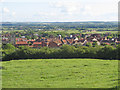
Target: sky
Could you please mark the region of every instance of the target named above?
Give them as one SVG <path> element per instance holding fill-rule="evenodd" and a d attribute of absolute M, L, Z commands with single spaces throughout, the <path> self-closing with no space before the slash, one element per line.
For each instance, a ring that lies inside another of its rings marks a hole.
<path fill-rule="evenodd" d="M 89 21 L 117 21 L 118 19 L 118 4 L 119 0 L 0 0 L 0 21 L 7 22 L 72 22 Z"/>

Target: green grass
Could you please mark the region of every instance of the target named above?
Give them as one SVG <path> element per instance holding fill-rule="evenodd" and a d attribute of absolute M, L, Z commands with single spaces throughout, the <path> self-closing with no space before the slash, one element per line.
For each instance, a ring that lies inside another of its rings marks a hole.
<path fill-rule="evenodd" d="M 117 31 L 98 31 L 94 32 L 82 32 L 82 34 L 92 34 L 96 33 L 101 34 L 110 33 L 117 34 L 119 32 Z"/>
<path fill-rule="evenodd" d="M 11 32 L 12 30 L 3 30 L 4 33 L 9 32 Z M 23 32 L 25 31 L 23 30 L 13 30 L 14 31 Z"/>
<path fill-rule="evenodd" d="M 65 32 L 70 34 L 71 33 L 80 33 L 80 31 L 78 30 L 66 30 Z"/>
<path fill-rule="evenodd" d="M 112 88 L 116 86 L 118 86 L 118 60 L 108 60 L 90 59 L 35 59 L 29 59 L 27 60 L 18 60 L 8 61 L 2 62 L 2 68 L 3 66 L 2 73 L 2 88 Z"/>

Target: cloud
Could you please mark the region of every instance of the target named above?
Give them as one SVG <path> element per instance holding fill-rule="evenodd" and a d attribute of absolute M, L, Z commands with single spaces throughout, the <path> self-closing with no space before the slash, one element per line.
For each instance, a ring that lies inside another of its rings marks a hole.
<path fill-rule="evenodd" d="M 3 13 L 6 13 L 3 15 L 7 14 L 5 15 L 12 16 L 16 16 L 16 12 L 10 10 L 6 7 L 3 8 Z"/>
<path fill-rule="evenodd" d="M 0 0 L 0 2 L 4 2 L 6 0 Z"/>
<path fill-rule="evenodd" d="M 70 1 L 66 2 L 68 1 L 59 1 L 57 2 L 51 3 L 52 7 L 57 8 L 58 8 L 58 10 L 62 13 L 70 15 L 75 15 L 73 16 L 78 15 L 82 16 L 81 15 L 92 17 L 96 17 L 101 15 L 104 14 L 116 12 L 117 14 L 117 10 L 118 6 L 117 8 L 117 3 L 107 3 L 109 4 L 105 3 L 85 3 L 78 1 L 77 2 L 75 1 L 68 2 Z"/>
<path fill-rule="evenodd" d="M 114 2 L 106 3 L 104 2 L 100 3 L 95 0 L 93 0 L 97 2 L 92 2 L 88 0 L 89 2 L 81 0 L 76 0 L 70 1 L 66 0 L 62 1 L 55 0 L 55 2 L 43 3 L 46 5 L 42 5 L 36 4 L 37 5 L 30 4 L 28 4 L 33 6 L 29 7 L 29 11 L 28 9 L 26 5 L 24 6 L 27 8 L 22 9 L 22 8 L 17 7 L 17 4 L 13 5 L 5 4 L 7 8 L 3 8 L 5 9 L 2 11 L 7 12 L 2 15 L 6 18 L 8 16 L 12 18 L 14 20 L 22 20 L 23 18 L 23 22 L 25 20 L 41 21 L 71 21 L 92 20 L 107 20 L 115 19 L 117 14 L 117 4 L 119 4 Z M 26 16 L 27 19 L 24 19 L 25 17 Z M 32 18 L 30 17 L 28 16 L 32 16 Z M 114 13 L 115 15 L 111 14 Z M 21 4 L 20 2 L 19 4 Z M 109 15 L 111 16 L 108 16 Z"/>
<path fill-rule="evenodd" d="M 16 12 L 12 12 L 12 16 L 15 16 L 16 14 Z"/>
<path fill-rule="evenodd" d="M 3 10 L 4 13 L 9 13 L 10 11 L 8 8 L 4 7 Z"/>
<path fill-rule="evenodd" d="M 94 17 L 98 18 L 96 17 L 102 17 L 100 16 L 106 17 L 110 14 L 111 18 L 113 14 L 112 13 L 116 14 L 117 16 L 117 5 L 115 4 L 108 3 L 110 4 L 102 3 L 98 3 L 100 4 L 96 3 L 95 4 L 93 3 L 91 4 L 85 4 L 85 5 L 82 11 L 82 15 L 91 17 L 92 18 L 96 18 Z M 105 16 L 103 16 L 103 15 L 104 15 Z"/>
<path fill-rule="evenodd" d="M 81 9 L 82 8 L 80 2 L 73 2 L 75 1 L 71 2 L 60 1 L 55 3 L 54 2 L 55 7 L 61 9 L 59 10 L 63 13 L 66 13 L 70 15 L 71 15 L 75 13 Z"/>

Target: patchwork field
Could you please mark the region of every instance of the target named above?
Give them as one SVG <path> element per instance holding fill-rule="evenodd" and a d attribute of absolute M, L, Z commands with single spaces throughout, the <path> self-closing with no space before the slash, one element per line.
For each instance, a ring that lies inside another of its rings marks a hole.
<path fill-rule="evenodd" d="M 26 60 L 17 60 L 2 62 L 2 88 L 113 88 L 117 86 L 118 86 L 118 61 L 116 60 L 108 60 L 90 59 L 35 59 Z"/>

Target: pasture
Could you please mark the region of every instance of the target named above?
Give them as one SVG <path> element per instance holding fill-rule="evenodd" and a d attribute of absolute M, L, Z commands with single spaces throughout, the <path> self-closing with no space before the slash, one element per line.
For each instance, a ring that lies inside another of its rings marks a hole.
<path fill-rule="evenodd" d="M 95 33 L 99 34 L 103 34 L 108 33 L 117 34 L 119 32 L 117 31 L 97 31 L 95 32 L 82 32 L 82 34 L 97 34 Z"/>
<path fill-rule="evenodd" d="M 113 88 L 117 86 L 118 86 L 118 60 L 109 60 L 91 59 L 28 59 L 26 60 L 18 60 L 6 61 L 2 62 L 2 88 Z"/>

